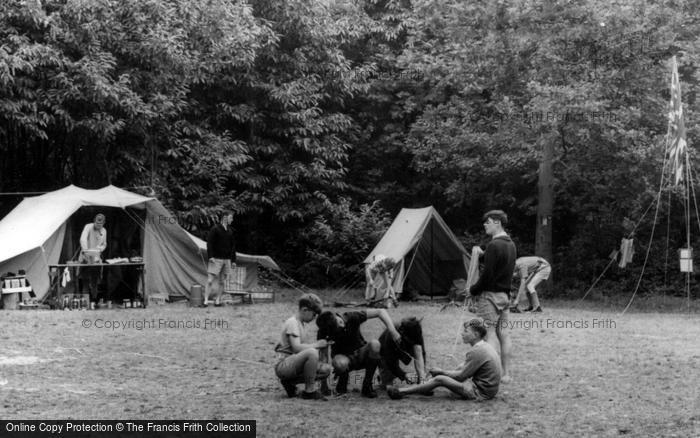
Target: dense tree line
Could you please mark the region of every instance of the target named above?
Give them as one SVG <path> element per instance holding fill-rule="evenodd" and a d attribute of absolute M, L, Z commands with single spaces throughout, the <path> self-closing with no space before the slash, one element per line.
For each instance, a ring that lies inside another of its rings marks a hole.
<path fill-rule="evenodd" d="M 201 234 L 222 207 L 236 210 L 239 238 L 245 251 L 270 253 L 301 280 L 313 285 L 334 284 L 354 269 L 401 207 L 435 206 L 468 246 L 483 239 L 480 215 L 486 208 L 501 207 L 511 213 L 511 229 L 523 254 L 534 253 L 538 208 L 552 223 L 552 254 L 559 291 L 588 285 L 608 262 L 607 256 L 644 213 L 658 190 L 667 124 L 670 56 L 678 55 L 691 151 L 695 157 L 700 24 L 697 1 L 508 0 L 495 2 L 380 0 L 212 0 L 195 2 L 180 0 L 0 0 L 0 192 L 49 191 L 71 183 L 91 189 L 111 184 L 158 196 L 194 234 Z M 542 210 L 542 165 L 551 162 L 551 211 Z M 682 217 L 671 215 L 669 247 L 682 247 Z M 649 287 L 663 284 L 665 259 L 652 259 Z M 641 244 L 649 236 L 653 220 L 648 215 L 635 234 Z M 0 213 L 6 214 L 20 199 L 0 196 Z M 614 270 L 609 277 L 623 285 L 634 275 Z M 666 242 L 654 242 L 654 254 L 664 254 Z"/>

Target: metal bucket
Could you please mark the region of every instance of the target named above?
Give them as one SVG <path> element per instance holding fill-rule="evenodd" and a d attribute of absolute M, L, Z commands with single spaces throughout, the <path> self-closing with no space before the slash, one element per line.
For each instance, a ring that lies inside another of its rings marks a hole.
<path fill-rule="evenodd" d="M 191 307 L 200 307 L 203 303 L 203 289 L 201 285 L 192 285 L 191 287 L 189 301 Z"/>

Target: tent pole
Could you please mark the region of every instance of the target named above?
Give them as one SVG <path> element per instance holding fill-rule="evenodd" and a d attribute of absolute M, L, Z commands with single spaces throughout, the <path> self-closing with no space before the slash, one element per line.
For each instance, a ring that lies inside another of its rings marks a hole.
<path fill-rule="evenodd" d="M 433 299 L 434 291 L 433 285 L 434 265 L 434 233 L 432 225 L 432 221 L 431 220 L 430 231 L 431 236 L 430 255 L 431 266 L 430 271 L 430 290 L 431 300 Z"/>

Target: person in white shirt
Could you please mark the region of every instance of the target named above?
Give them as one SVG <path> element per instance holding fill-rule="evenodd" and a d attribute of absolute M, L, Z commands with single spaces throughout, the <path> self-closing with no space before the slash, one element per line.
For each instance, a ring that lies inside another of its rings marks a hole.
<path fill-rule="evenodd" d="M 332 370 L 331 364 L 321 362 L 318 351 L 325 348 L 330 344 L 324 339 L 313 341 L 313 337 L 308 333 L 308 325 L 322 310 L 322 302 L 319 297 L 314 294 L 308 293 L 301 296 L 298 305 L 298 312 L 284 322 L 282 330 L 280 342 L 276 345 L 275 350 L 281 356 L 274 368 L 276 375 L 280 380 L 288 396 L 294 398 L 297 394 L 296 385 L 303 382 L 306 388 L 301 394 L 302 399 L 327 400 L 316 388 L 316 379 L 321 378 L 326 378 Z"/>
<path fill-rule="evenodd" d="M 80 261 L 88 264 L 101 263 L 101 258 L 102 252 L 107 248 L 107 231 L 104 226 L 106 221 L 104 214 L 100 213 L 95 216 L 94 222 L 85 225 L 81 234 L 80 239 L 81 250 Z M 86 267 L 81 270 L 81 277 L 88 282 L 88 290 L 92 301 L 96 301 L 98 293 L 98 283 L 101 276 L 101 267 Z"/>
<path fill-rule="evenodd" d="M 523 295 L 527 294 L 529 306 L 525 311 L 542 312 L 536 288 L 542 282 L 549 278 L 551 271 L 551 266 L 544 258 L 535 256 L 517 258 L 514 273 L 514 277 L 520 277 L 520 284 L 518 292 L 516 296 L 512 297 L 510 306 L 513 313 L 522 313 L 518 307 Z"/>

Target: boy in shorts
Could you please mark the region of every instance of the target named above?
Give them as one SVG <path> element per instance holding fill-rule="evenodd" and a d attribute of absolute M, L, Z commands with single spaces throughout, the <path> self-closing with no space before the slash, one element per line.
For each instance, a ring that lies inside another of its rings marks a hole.
<path fill-rule="evenodd" d="M 322 309 L 322 301 L 314 294 L 303 294 L 299 301 L 297 314 L 287 319 L 283 325 L 280 341 L 274 349 L 281 356 L 274 369 L 286 392 L 289 397 L 295 397 L 297 392 L 296 384 L 304 383 L 305 389 L 301 394 L 302 399 L 327 400 L 316 388 L 316 379 L 325 378 L 330 374 L 331 366 L 320 361 L 319 350 L 328 347 L 328 342 L 323 339 L 313 342 L 308 333 L 308 324 L 315 319 Z"/>
<path fill-rule="evenodd" d="M 234 232 L 232 227 L 233 217 L 233 213 L 229 211 L 225 211 L 222 215 L 220 223 L 215 225 L 210 231 L 207 238 L 207 249 L 208 259 L 207 270 L 208 276 L 203 299 L 203 306 L 207 308 L 211 294 L 215 294 L 215 306 L 221 306 L 220 300 L 225 288 L 225 283 L 232 270 L 236 267 L 236 249 Z"/>
<path fill-rule="evenodd" d="M 502 210 L 492 210 L 484 214 L 484 228 L 487 235 L 492 236 L 483 253 L 483 271 L 477 282 L 470 289 L 470 294 L 474 297 L 476 309 L 476 315 L 484 320 L 487 328 L 486 340 L 500 353 L 503 376 L 502 382 L 507 384 L 510 380 L 509 372 L 510 346 L 510 340 L 507 329 L 509 311 L 511 282 L 516 260 L 516 249 L 515 245 L 504 229 L 508 221 L 507 216 Z"/>
<path fill-rule="evenodd" d="M 466 354 L 464 363 L 455 370 L 447 371 L 437 368 L 433 368 L 428 372 L 434 377 L 422 384 L 402 388 L 390 387 L 387 391 L 391 399 L 400 399 L 409 394 L 418 394 L 431 395 L 435 388 L 444 387 L 464 399 L 473 400 L 487 400 L 493 398 L 497 393 L 500 385 L 501 375 L 500 359 L 491 345 L 484 341 L 487 331 L 484 321 L 480 318 L 475 318 L 463 325 L 462 338 L 465 344 L 469 343 L 472 347 Z"/>

